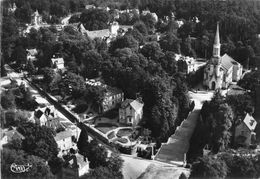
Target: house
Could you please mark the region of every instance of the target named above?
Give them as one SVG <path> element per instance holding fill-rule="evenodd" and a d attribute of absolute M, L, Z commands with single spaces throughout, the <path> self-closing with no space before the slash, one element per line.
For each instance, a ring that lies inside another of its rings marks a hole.
<path fill-rule="evenodd" d="M 41 108 L 37 108 L 34 113 L 34 119 L 35 123 L 41 125 L 39 126 L 46 125 L 44 126 L 49 126 L 51 120 L 55 118 L 57 118 L 57 113 L 54 107 L 54 106 L 50 105 L 52 106 L 49 106 Z"/>
<path fill-rule="evenodd" d="M 124 97 L 124 93 L 120 90 L 119 89 L 108 86 L 107 85 L 106 91 L 104 95 L 104 98 L 101 104 L 102 106 L 102 111 L 105 112 L 110 110 L 114 108 L 123 101 Z"/>
<path fill-rule="evenodd" d="M 192 57 L 187 56 L 183 56 L 179 54 L 175 54 L 175 59 L 177 62 L 178 70 L 186 74 L 188 74 L 192 72 L 196 72 L 198 70 L 202 67 L 206 65 L 206 62 L 202 59 L 196 59 Z"/>
<path fill-rule="evenodd" d="M 242 65 L 229 56 L 229 55 L 225 54 L 222 56 L 220 56 L 220 46 L 221 48 L 219 33 L 219 24 L 217 24 L 217 28 L 213 47 L 213 56 L 208 62 L 204 71 L 203 84 L 206 87 L 213 90 L 220 88 L 222 88 L 226 89 L 229 85 L 232 82 L 236 82 L 241 78 L 242 74 Z"/>
<path fill-rule="evenodd" d="M 97 6 L 90 4 L 92 5 L 87 4 L 89 5 L 85 5 L 85 9 L 95 9 L 96 7 Z"/>
<path fill-rule="evenodd" d="M 250 115 L 247 113 L 243 121 L 236 127 L 235 134 L 235 141 L 238 145 L 249 146 L 251 145 L 251 142 L 253 138 L 252 136 L 256 135 L 255 134 L 253 131 L 255 130 L 257 123 L 255 119 Z"/>
<path fill-rule="evenodd" d="M 142 101 L 137 99 L 136 100 L 130 99 L 126 99 L 125 101 L 121 103 L 121 105 L 119 109 L 119 123 L 135 126 L 138 125 L 138 124 L 142 118 L 143 114 L 143 107 L 144 105 Z"/>
<path fill-rule="evenodd" d="M 32 16 L 31 19 L 32 19 L 31 24 L 37 26 L 39 26 L 42 22 L 42 17 L 39 13 L 37 9 L 31 16 Z"/>
<path fill-rule="evenodd" d="M 114 108 L 122 102 L 123 102 L 124 97 L 124 93 L 120 90 L 116 88 L 108 86 L 108 85 L 103 84 L 103 83 L 101 80 L 97 79 L 86 79 L 86 85 L 93 86 L 95 86 L 100 87 L 104 89 L 103 99 L 101 103 L 101 105 L 99 111 L 100 113 L 108 111 Z"/>
<path fill-rule="evenodd" d="M 2 148 L 2 146 L 14 140 L 23 140 L 25 137 L 14 128 L 10 130 L 1 130 L 1 137 L 0 146 L 1 146 L 0 148 Z"/>
<path fill-rule="evenodd" d="M 117 24 L 119 23 L 115 21 L 111 23 L 110 24 L 108 29 L 97 30 L 93 31 L 89 31 L 84 28 L 83 24 L 79 24 L 78 26 L 78 30 L 82 33 L 87 34 L 89 38 L 93 39 L 98 38 L 104 39 L 108 43 L 113 39 L 117 37 L 117 36 L 122 34 L 122 35 L 126 32 L 127 32 L 129 28 L 132 29 L 133 27 L 134 26 L 121 25 Z M 120 33 L 118 33 L 119 28 L 122 32 Z"/>
<path fill-rule="evenodd" d="M 36 59 L 37 61 L 36 56 L 38 52 L 37 49 L 26 49 L 27 55 L 27 61 L 36 61 Z"/>
<path fill-rule="evenodd" d="M 15 3 L 11 4 L 13 5 L 9 4 L 8 13 L 11 14 L 15 12 L 17 8 L 16 4 Z"/>
<path fill-rule="evenodd" d="M 56 136 L 54 138 L 57 144 L 59 150 L 59 154 L 57 155 L 61 155 L 65 152 L 70 152 L 68 151 L 72 148 L 75 148 L 76 146 L 76 145 L 73 141 L 73 136 L 74 136 L 72 132 L 69 130 L 64 130 L 66 131 L 62 131 L 56 134 Z"/>
<path fill-rule="evenodd" d="M 56 69 L 57 70 L 63 70 L 64 68 L 64 60 L 61 56 L 60 58 L 59 55 L 53 55 L 53 57 L 51 59 L 51 64 L 52 68 Z"/>

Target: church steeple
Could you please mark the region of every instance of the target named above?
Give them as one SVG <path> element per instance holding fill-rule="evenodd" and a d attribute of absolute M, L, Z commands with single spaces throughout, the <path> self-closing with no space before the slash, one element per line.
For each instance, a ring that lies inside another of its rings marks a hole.
<path fill-rule="evenodd" d="M 220 57 L 220 46 L 221 48 L 219 33 L 219 23 L 218 21 L 217 26 L 215 37 L 213 48 L 213 57 L 218 57 L 216 58 Z"/>

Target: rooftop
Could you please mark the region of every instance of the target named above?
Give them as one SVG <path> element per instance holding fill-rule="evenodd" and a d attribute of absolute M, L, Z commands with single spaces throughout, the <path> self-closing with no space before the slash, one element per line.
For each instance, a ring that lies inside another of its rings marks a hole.
<path fill-rule="evenodd" d="M 72 132 L 70 130 L 67 130 L 57 133 L 55 137 L 54 136 L 55 140 L 55 141 L 59 141 L 73 136 Z"/>
<path fill-rule="evenodd" d="M 233 59 L 233 58 L 226 54 L 224 54 L 221 58 L 221 64 L 224 69 L 229 70 L 233 65 L 240 64 Z"/>
<path fill-rule="evenodd" d="M 250 115 L 247 113 L 243 121 L 250 130 L 253 131 L 255 128 L 257 124 L 256 120 Z"/>

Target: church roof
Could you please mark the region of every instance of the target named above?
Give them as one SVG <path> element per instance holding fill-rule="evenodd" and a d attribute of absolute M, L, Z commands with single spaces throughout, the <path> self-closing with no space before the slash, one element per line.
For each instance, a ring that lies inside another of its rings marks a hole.
<path fill-rule="evenodd" d="M 224 54 L 221 58 L 221 63 L 222 67 L 226 70 L 229 70 L 234 64 L 238 64 L 238 62 L 236 62 L 233 58 L 226 54 Z"/>

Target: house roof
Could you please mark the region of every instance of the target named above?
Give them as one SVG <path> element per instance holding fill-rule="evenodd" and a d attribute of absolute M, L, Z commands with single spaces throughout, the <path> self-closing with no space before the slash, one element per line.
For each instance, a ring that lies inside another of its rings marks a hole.
<path fill-rule="evenodd" d="M 8 142 L 9 140 L 20 139 L 24 139 L 25 138 L 21 133 L 20 134 L 17 130 L 14 129 L 4 132 L 4 135 L 8 136 L 7 137 Z"/>
<path fill-rule="evenodd" d="M 39 110 L 37 110 L 37 112 L 36 110 L 34 114 L 36 118 L 40 118 L 44 113 L 43 111 Z"/>
<path fill-rule="evenodd" d="M 104 30 L 89 31 L 87 31 L 87 34 L 91 39 L 98 38 L 108 37 L 110 34 L 110 33 L 109 29 L 102 29 Z"/>
<path fill-rule="evenodd" d="M 55 140 L 55 141 L 59 141 L 73 136 L 72 132 L 70 130 L 67 130 L 57 133 L 55 137 L 54 136 Z"/>
<path fill-rule="evenodd" d="M 224 54 L 221 58 L 221 63 L 222 67 L 226 70 L 228 70 L 235 64 L 240 64 L 233 59 L 233 58 L 226 54 Z"/>
<path fill-rule="evenodd" d="M 42 115 L 43 114 L 46 112 L 50 115 L 54 117 L 54 106 L 52 105 L 50 106 L 49 106 L 41 108 L 36 109 L 35 113 L 35 117 L 40 118 Z"/>
<path fill-rule="evenodd" d="M 129 104 L 135 100 L 132 99 L 128 99 L 124 100 L 121 104 L 121 108 L 125 108 L 129 105 L 131 105 Z"/>
<path fill-rule="evenodd" d="M 121 107 L 124 108 L 125 108 L 130 105 L 135 111 L 138 111 L 142 109 L 144 104 L 140 102 L 137 100 L 130 99 L 126 99 L 125 101 L 121 103 Z"/>
<path fill-rule="evenodd" d="M 141 103 L 137 100 L 134 100 L 134 101 L 130 103 L 130 104 L 135 111 L 138 111 L 142 109 L 143 107 L 143 103 Z"/>
<path fill-rule="evenodd" d="M 38 53 L 36 49 L 35 48 L 33 49 L 26 49 L 26 50 L 28 54 L 33 56 L 37 54 Z"/>
<path fill-rule="evenodd" d="M 229 86 L 227 93 L 227 95 L 234 95 L 245 94 L 246 92 L 246 90 L 241 87 L 237 85 L 233 85 Z"/>
<path fill-rule="evenodd" d="M 62 58 L 52 58 L 51 60 L 53 64 L 57 63 L 58 64 L 64 64 L 64 59 Z"/>
<path fill-rule="evenodd" d="M 87 165 L 88 165 L 88 162 L 87 157 L 86 159 L 87 161 L 84 161 L 84 156 L 78 153 L 76 154 L 77 162 L 78 166 L 79 164 L 79 169 L 81 169 Z"/>
<path fill-rule="evenodd" d="M 250 130 L 253 131 L 255 128 L 257 124 L 256 120 L 250 115 L 247 113 L 243 121 Z"/>

